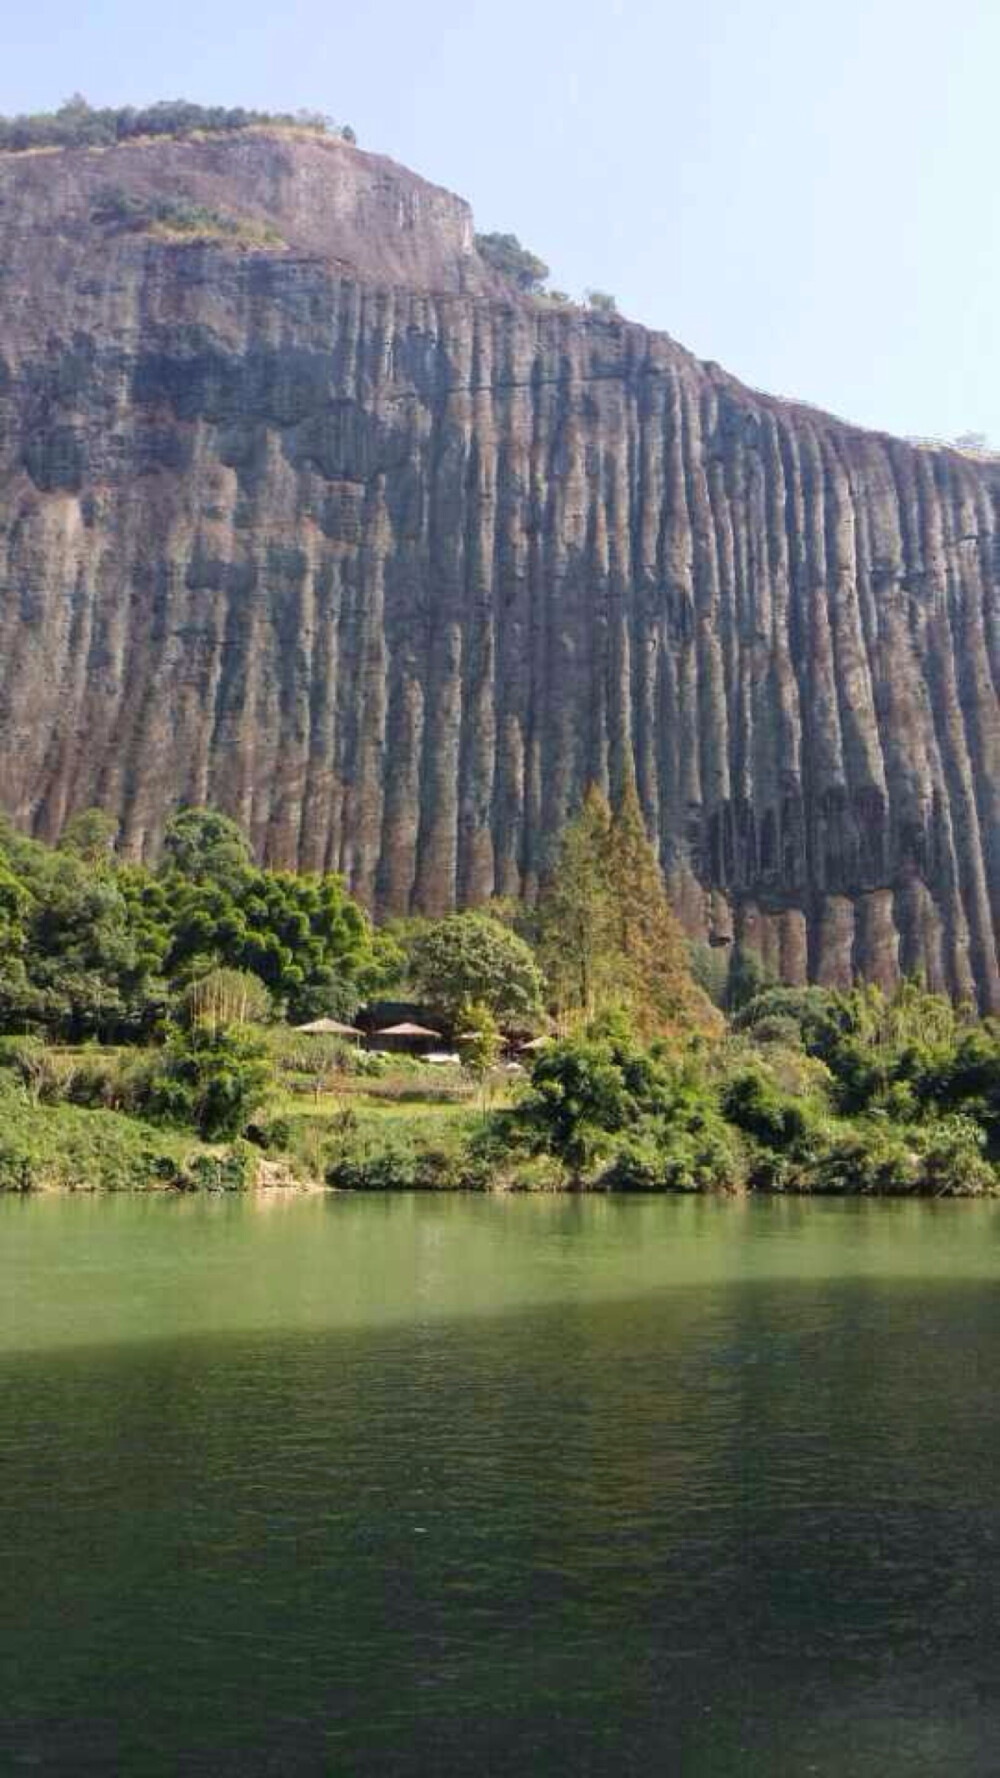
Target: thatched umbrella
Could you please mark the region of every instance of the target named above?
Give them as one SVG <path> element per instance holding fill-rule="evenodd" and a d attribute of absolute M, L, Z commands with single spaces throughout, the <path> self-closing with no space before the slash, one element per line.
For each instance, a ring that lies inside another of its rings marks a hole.
<path fill-rule="evenodd" d="M 441 1032 L 408 1021 L 404 1021 L 395 1025 L 378 1029 L 374 1035 L 381 1036 L 420 1037 L 440 1038 Z"/>
<path fill-rule="evenodd" d="M 323 1017 L 294 1028 L 297 1032 L 305 1034 L 331 1035 L 349 1038 L 359 1038 L 362 1034 L 358 1028 L 332 1018 Z"/>
<path fill-rule="evenodd" d="M 406 1041 L 423 1041 L 430 1040 L 441 1042 L 441 1033 L 437 1031 L 410 1021 L 404 1021 L 399 1023 L 376 1030 L 373 1035 L 376 1041 L 383 1039 L 399 1040 L 405 1045 Z"/>
<path fill-rule="evenodd" d="M 521 1053 L 530 1053 L 539 1051 L 553 1041 L 552 1037 L 546 1034 L 542 1034 L 526 1042 L 520 1046 Z"/>

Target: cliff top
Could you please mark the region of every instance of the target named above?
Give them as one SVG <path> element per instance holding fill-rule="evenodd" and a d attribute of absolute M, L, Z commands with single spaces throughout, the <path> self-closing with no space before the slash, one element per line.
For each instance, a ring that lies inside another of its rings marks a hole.
<path fill-rule="evenodd" d="M 76 99 L 56 113 L 0 120 L 0 257 L 6 262 L 9 291 L 23 284 L 40 327 L 53 266 L 86 265 L 96 250 L 103 260 L 141 244 L 208 245 L 237 254 L 259 253 L 292 262 L 304 260 L 362 282 L 440 296 L 480 297 L 517 306 L 540 324 L 588 328 L 605 368 L 669 355 L 753 405 L 837 426 L 860 437 L 883 437 L 798 400 L 751 389 L 714 362 L 701 362 L 662 331 L 652 332 L 615 314 L 613 302 L 597 293 L 589 310 L 542 288 L 547 268 L 511 236 L 477 237 L 468 202 L 385 156 L 358 148 L 353 131 L 325 117 L 201 107 L 178 101 L 146 108 L 97 111 Z M 1000 469 L 1000 457 L 984 449 L 914 438 L 904 442 L 920 450 L 956 450 L 993 477 Z"/>
<path fill-rule="evenodd" d="M 131 135 L 112 143 L 44 143 L 0 150 L 0 226 L 4 231 L 77 241 L 136 235 L 175 241 L 212 241 L 219 245 L 315 259 L 372 281 L 446 293 L 499 294 L 506 286 L 476 253 L 470 205 L 385 157 L 358 149 L 351 136 L 292 119 L 274 119 L 216 130 Z"/>

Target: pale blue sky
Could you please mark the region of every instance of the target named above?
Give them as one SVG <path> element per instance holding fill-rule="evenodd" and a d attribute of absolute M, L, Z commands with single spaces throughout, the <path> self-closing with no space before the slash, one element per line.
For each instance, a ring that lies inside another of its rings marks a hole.
<path fill-rule="evenodd" d="M 575 294 L 590 284 L 614 291 L 621 307 L 762 388 L 816 402 L 860 423 L 944 437 L 979 429 L 1000 442 L 1000 229 L 997 210 L 997 95 L 1000 88 L 1000 0 L 575 0 L 385 0 L 366 8 L 361 0 L 170 0 L 38 0 L 5 9 L 0 111 L 50 108 L 78 88 L 96 105 L 173 97 L 283 109 L 318 108 L 355 125 L 362 145 L 388 153 L 472 200 L 479 228 L 512 230 L 551 264 L 553 282 Z"/>

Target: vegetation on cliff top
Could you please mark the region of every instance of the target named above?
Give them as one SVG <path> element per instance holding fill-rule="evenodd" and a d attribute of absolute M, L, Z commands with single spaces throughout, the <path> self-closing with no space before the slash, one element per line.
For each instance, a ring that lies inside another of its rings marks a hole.
<path fill-rule="evenodd" d="M 550 269 L 545 262 L 522 244 L 513 233 L 476 233 L 475 245 L 480 257 L 496 272 L 521 293 L 541 300 L 553 307 L 573 306 L 572 299 L 566 292 L 546 287 Z M 611 315 L 617 314 L 617 301 L 611 294 L 597 289 L 587 289 L 583 296 L 583 305 L 596 313 Z"/>
<path fill-rule="evenodd" d="M 353 143 L 357 138 L 349 125 L 338 125 L 326 114 L 308 111 L 289 113 L 260 111 L 241 107 L 204 106 L 181 99 L 158 102 L 148 107 L 92 107 L 81 94 L 72 95 L 57 111 L 0 117 L 0 152 L 22 152 L 42 148 L 110 147 L 142 138 L 178 138 L 201 134 L 228 134 L 254 127 L 273 125 L 336 136 Z"/>

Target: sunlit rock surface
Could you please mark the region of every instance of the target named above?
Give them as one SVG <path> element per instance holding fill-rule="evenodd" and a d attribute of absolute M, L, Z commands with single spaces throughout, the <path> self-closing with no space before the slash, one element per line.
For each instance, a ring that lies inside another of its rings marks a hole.
<path fill-rule="evenodd" d="M 749 942 L 788 980 L 848 984 L 859 972 L 890 985 L 902 970 L 1000 1007 L 996 934 L 1000 894 L 997 544 L 1000 462 L 919 448 L 750 391 L 660 333 L 509 294 L 476 257 L 468 207 L 389 162 L 338 143 L 261 132 L 241 137 L 0 159 L 0 804 L 27 829 L 53 837 L 71 811 L 99 802 L 119 817 L 124 850 L 150 857 L 178 801 L 215 802 L 239 818 L 270 861 L 340 869 L 370 906 L 400 912 L 532 892 L 587 779 L 615 789 L 629 761 L 681 913 L 693 934 Z M 108 189 L 182 196 L 279 236 L 268 248 L 166 241 L 94 220 Z"/>

